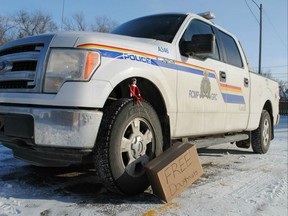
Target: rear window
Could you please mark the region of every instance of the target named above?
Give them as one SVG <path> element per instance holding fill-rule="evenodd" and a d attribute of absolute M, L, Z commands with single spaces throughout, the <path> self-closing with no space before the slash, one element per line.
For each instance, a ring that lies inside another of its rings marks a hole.
<path fill-rule="evenodd" d="M 219 31 L 219 35 L 223 44 L 225 51 L 226 55 L 226 59 L 225 62 L 229 64 L 233 65 L 237 67 L 243 67 L 243 64 L 241 56 L 237 45 L 235 41 L 232 37 L 221 31 Z"/>

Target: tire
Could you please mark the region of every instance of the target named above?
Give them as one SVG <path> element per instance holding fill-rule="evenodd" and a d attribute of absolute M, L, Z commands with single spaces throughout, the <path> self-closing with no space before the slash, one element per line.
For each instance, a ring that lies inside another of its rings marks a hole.
<path fill-rule="evenodd" d="M 251 142 L 254 153 L 263 154 L 265 154 L 268 150 L 269 149 L 272 132 L 271 130 L 272 128 L 270 114 L 265 110 L 263 110 L 261 116 L 259 126 L 256 130 L 252 131 L 251 135 L 252 137 Z"/>
<path fill-rule="evenodd" d="M 94 158 L 96 170 L 98 171 L 98 175 L 107 189 L 113 192 L 120 194 L 133 195 L 141 193 L 150 185 L 145 172 L 144 167 L 147 162 L 151 160 L 162 152 L 163 144 L 163 140 L 161 126 L 160 122 L 156 113 L 150 104 L 143 102 L 139 105 L 133 105 L 133 100 L 129 99 L 121 99 L 114 102 L 108 107 L 105 108 L 96 143 Z"/>

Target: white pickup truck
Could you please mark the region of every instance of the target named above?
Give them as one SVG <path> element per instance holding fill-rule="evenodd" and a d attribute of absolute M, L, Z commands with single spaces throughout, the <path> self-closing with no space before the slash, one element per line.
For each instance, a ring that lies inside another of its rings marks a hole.
<path fill-rule="evenodd" d="M 166 149 L 175 142 L 184 141 L 192 141 L 199 147 L 228 142 L 235 143 L 239 147 L 247 148 L 251 146 L 255 153 L 266 153 L 273 138 L 274 125 L 279 121 L 278 108 L 279 92 L 278 83 L 250 71 L 243 51 L 238 40 L 226 31 L 209 21 L 210 14 L 199 15 L 189 14 L 164 14 L 148 16 L 130 21 L 120 26 L 109 34 L 76 32 L 48 34 L 25 38 L 7 43 L 0 47 L 0 142 L 5 146 L 12 149 L 14 156 L 37 166 L 66 166 L 93 158 L 98 177 L 109 190 L 124 194 L 135 194 L 144 191 L 149 184 L 144 169 L 145 164 Z M 135 96 L 131 92 L 131 87 L 139 89 Z M 143 99 L 138 99 L 140 92 Z"/>

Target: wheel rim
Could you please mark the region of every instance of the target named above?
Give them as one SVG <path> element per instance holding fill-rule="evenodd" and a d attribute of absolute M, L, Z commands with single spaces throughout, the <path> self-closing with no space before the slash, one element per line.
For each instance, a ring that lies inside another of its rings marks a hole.
<path fill-rule="evenodd" d="M 155 152 L 155 148 L 154 133 L 152 128 L 149 122 L 143 118 L 135 118 L 126 127 L 122 136 L 121 143 L 121 150 L 122 162 L 123 166 L 128 174 L 135 177 L 142 175 L 144 172 L 144 166 L 150 161 L 153 156 Z"/>
<path fill-rule="evenodd" d="M 270 127 L 268 119 L 266 119 L 264 120 L 263 129 L 263 135 L 262 133 L 263 137 L 263 145 L 266 146 L 269 144 L 270 136 Z"/>

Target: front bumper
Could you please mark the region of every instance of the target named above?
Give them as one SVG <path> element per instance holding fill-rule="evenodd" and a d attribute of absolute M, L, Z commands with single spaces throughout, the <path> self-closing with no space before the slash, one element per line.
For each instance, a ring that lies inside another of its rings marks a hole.
<path fill-rule="evenodd" d="M 97 110 L 88 110 L 51 108 L 33 107 L 0 106 L 0 143 L 13 143 L 15 144 L 20 143 L 22 144 L 40 147 L 47 147 L 79 149 L 93 149 L 102 117 L 102 112 Z"/>

